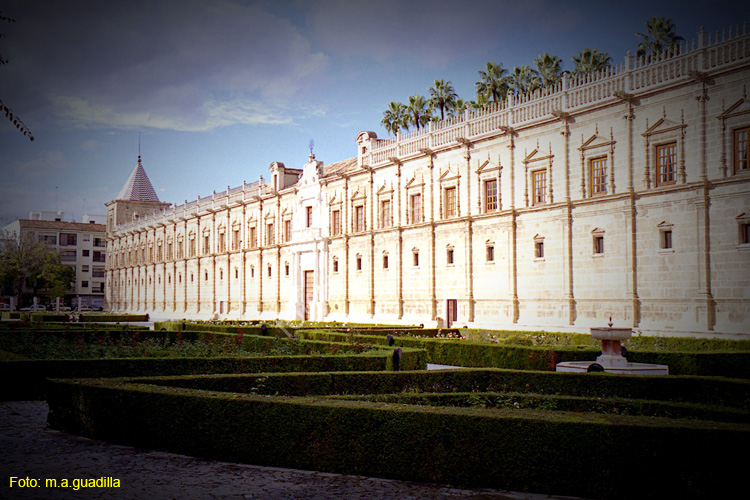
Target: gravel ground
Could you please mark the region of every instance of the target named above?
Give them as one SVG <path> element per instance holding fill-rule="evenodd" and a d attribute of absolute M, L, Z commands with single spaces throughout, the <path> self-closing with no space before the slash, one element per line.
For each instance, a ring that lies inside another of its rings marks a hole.
<path fill-rule="evenodd" d="M 546 500 L 570 498 L 483 489 L 462 489 L 438 485 L 355 476 L 220 462 L 106 443 L 52 430 L 46 426 L 47 407 L 46 402 L 0 402 L 0 469 L 2 473 L 1 499 L 180 499 L 252 499 L 275 500 L 311 499 L 322 500 L 334 499 L 401 500 L 424 499 L 446 500 L 454 499 L 491 500 Z M 109 477 L 119 479 L 120 487 L 73 488 L 47 487 L 45 479 L 56 479 L 59 485 L 64 480 L 96 478 Z M 10 486 L 11 477 L 38 479 L 39 487 Z"/>

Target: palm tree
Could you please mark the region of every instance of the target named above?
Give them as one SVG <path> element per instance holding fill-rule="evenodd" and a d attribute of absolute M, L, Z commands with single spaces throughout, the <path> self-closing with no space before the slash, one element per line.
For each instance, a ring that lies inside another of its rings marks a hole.
<path fill-rule="evenodd" d="M 467 102 L 460 98 L 456 98 L 453 102 L 448 109 L 449 117 L 458 117 L 462 116 L 469 107 L 470 107 L 471 103 Z"/>
<path fill-rule="evenodd" d="M 385 127 L 386 131 L 394 135 L 397 135 L 401 128 L 408 130 L 408 120 L 407 109 L 405 105 L 399 102 L 391 102 L 387 110 L 383 113 L 384 117 L 381 121 L 381 124 Z"/>
<path fill-rule="evenodd" d="M 440 119 L 444 121 L 445 115 L 445 108 L 450 109 L 452 105 L 458 97 L 453 86 L 450 81 L 445 82 L 442 80 L 434 80 L 434 87 L 429 88 L 430 97 L 429 101 L 431 106 L 440 110 Z"/>
<path fill-rule="evenodd" d="M 480 81 L 476 82 L 475 86 L 477 91 L 478 103 L 480 94 L 493 102 L 498 102 L 506 96 L 508 88 L 507 83 L 504 79 L 504 76 L 508 71 L 502 67 L 502 63 L 487 62 L 486 66 L 486 71 L 478 71 L 480 77 Z"/>
<path fill-rule="evenodd" d="M 484 94 L 477 93 L 476 100 L 468 102 L 468 106 L 476 110 L 482 109 L 489 106 L 490 102 L 489 98 Z"/>
<path fill-rule="evenodd" d="M 684 40 L 674 32 L 675 26 L 672 20 L 661 17 L 653 16 L 651 19 L 645 22 L 646 28 L 646 33 L 636 33 L 636 36 L 642 38 L 638 45 L 636 56 L 641 57 L 648 55 L 655 55 L 664 51 L 672 49 L 677 46 L 679 41 Z"/>
<path fill-rule="evenodd" d="M 541 81 L 537 73 L 530 66 L 526 65 L 525 66 L 515 67 L 512 73 L 506 78 L 508 87 L 513 90 L 517 94 L 524 94 L 532 92 L 541 86 Z"/>
<path fill-rule="evenodd" d="M 420 95 L 417 95 L 409 97 L 409 104 L 406 108 L 409 124 L 413 123 L 419 131 L 423 125 L 428 123 L 431 117 L 431 109 L 429 105 L 429 101 Z"/>
<path fill-rule="evenodd" d="M 537 72 L 541 80 L 542 86 L 552 86 L 558 83 L 562 78 L 562 67 L 563 61 L 557 56 L 546 53 L 544 54 L 540 54 L 534 61 L 537 67 Z"/>
<path fill-rule="evenodd" d="M 578 75 L 593 73 L 611 66 L 611 58 L 607 53 L 601 52 L 596 49 L 584 48 L 577 56 L 573 56 L 572 59 L 575 64 L 574 73 Z"/>

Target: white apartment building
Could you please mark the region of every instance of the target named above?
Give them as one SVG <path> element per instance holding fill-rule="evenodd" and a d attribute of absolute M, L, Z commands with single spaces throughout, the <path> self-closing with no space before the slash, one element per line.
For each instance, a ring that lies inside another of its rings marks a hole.
<path fill-rule="evenodd" d="M 366 131 L 356 137 L 356 157 L 325 165 L 313 156 L 298 170 L 273 162 L 269 183 L 260 180 L 179 205 L 159 202 L 140 162 L 118 198 L 107 204 L 107 304 L 110 309 L 174 318 L 313 319 L 581 332 L 609 321 L 650 334 L 747 334 L 750 321 L 750 99 L 750 34 L 739 30 L 728 35 L 700 33 L 695 41 L 684 43 L 678 51 L 645 61 L 627 55 L 622 63 L 598 74 L 579 78 L 564 77 L 558 85 L 529 95 L 509 96 L 507 102 L 384 140 Z"/>
<path fill-rule="evenodd" d="M 104 306 L 106 251 L 106 227 L 103 223 L 104 216 L 85 215 L 82 222 L 63 222 L 64 214 L 57 212 L 31 212 L 29 219 L 20 219 L 4 227 L 8 235 L 19 237 L 30 235 L 46 243 L 60 254 L 62 263 L 73 268 L 76 274 L 76 281 L 64 300 L 65 304 L 76 308 L 79 304 L 97 309 Z M 25 292 L 21 304 L 26 305 L 31 302 L 31 297 Z M 48 302 L 47 298 L 39 297 L 40 304 Z"/>

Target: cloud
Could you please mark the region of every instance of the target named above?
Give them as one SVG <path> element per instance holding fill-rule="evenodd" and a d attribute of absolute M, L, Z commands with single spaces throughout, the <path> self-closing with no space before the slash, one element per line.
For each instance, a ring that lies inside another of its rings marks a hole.
<path fill-rule="evenodd" d="M 291 22 L 266 10 L 261 4 L 237 3 L 227 0 L 204 1 L 194 0 L 108 2 L 79 0 L 72 2 L 12 2 L 14 15 L 25 29 L 17 29 L 10 35 L 16 48 L 15 59 L 20 61 L 9 75 L 10 94 L 22 96 L 24 109 L 54 117 L 58 123 L 74 127 L 102 127 L 131 128 L 146 126 L 168 129 L 197 131 L 235 124 L 263 124 L 288 123 L 297 117 L 299 96 L 323 74 L 329 63 L 327 55 L 312 49 L 310 43 Z"/>

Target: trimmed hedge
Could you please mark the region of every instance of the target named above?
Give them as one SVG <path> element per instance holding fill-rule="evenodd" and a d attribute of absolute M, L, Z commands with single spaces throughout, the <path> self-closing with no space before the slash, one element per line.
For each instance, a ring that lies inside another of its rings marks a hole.
<path fill-rule="evenodd" d="M 538 347 L 473 342 L 466 340 L 419 338 L 398 335 L 395 339 L 396 345 L 425 349 L 427 353 L 427 362 L 472 367 L 491 367 L 526 370 L 543 370 L 554 371 L 556 364 L 562 361 L 595 361 L 602 348 L 582 346 Z M 719 376 L 734 378 L 750 379 L 750 352 L 742 350 L 726 352 L 717 351 L 699 352 L 645 351 L 630 350 L 627 355 L 628 361 L 646 363 L 665 364 L 669 366 L 670 374 L 678 375 Z M 302 338 L 338 341 L 348 338 L 347 334 L 303 329 L 296 332 Z M 354 335 L 356 340 L 385 344 L 387 338 L 377 335 Z"/>
<path fill-rule="evenodd" d="M 743 490 L 745 463 L 737 458 L 750 444 L 750 428 L 746 425 L 716 422 L 540 411 L 426 407 L 308 397 L 271 396 L 212 392 L 148 385 L 132 380 L 54 380 L 49 382 L 49 422 L 53 428 L 98 439 L 226 461 L 391 478 L 595 498 L 720 498 Z M 576 379 L 584 385 L 618 383 L 622 378 L 603 375 L 529 373 L 521 375 Z M 423 373 L 366 374 L 406 386 L 402 379 L 454 377 L 457 372 L 434 375 Z M 681 377 L 631 377 L 670 384 Z"/>
<path fill-rule="evenodd" d="M 44 384 L 46 378 L 83 378 L 197 374 L 231 373 L 290 372 L 385 370 L 387 366 L 387 356 L 380 354 L 350 356 L 295 356 L 273 357 L 221 358 L 178 358 L 174 359 L 154 358 L 107 359 L 77 360 L 46 360 L 0 361 L 0 401 L 36 400 L 44 399 Z"/>

